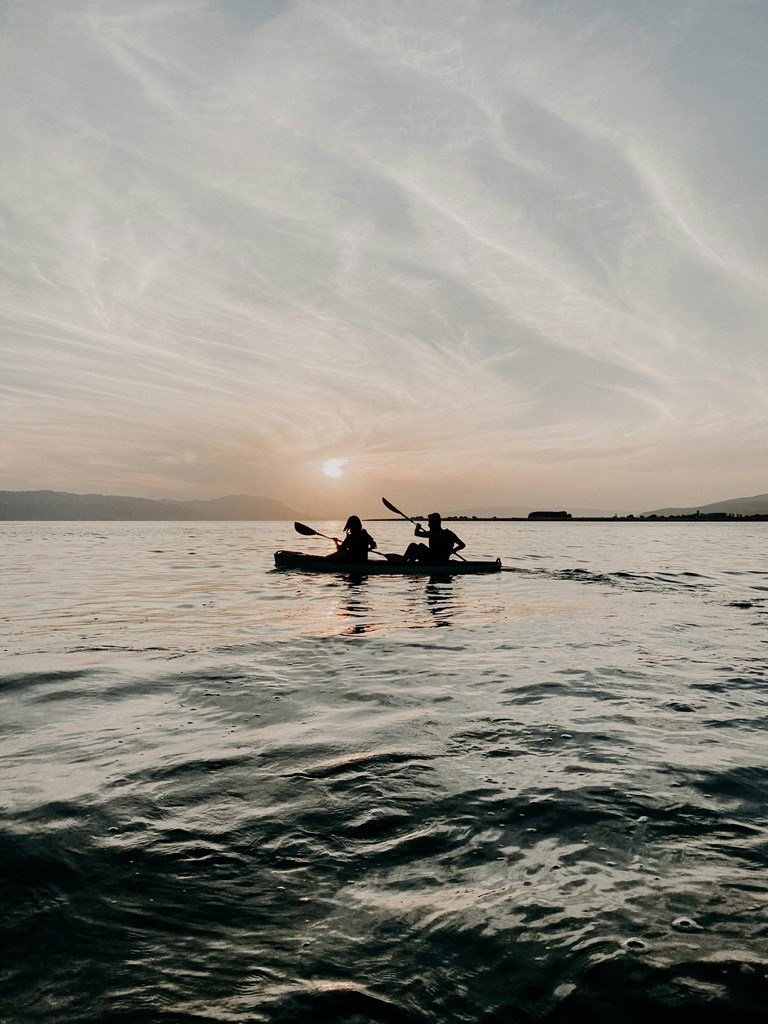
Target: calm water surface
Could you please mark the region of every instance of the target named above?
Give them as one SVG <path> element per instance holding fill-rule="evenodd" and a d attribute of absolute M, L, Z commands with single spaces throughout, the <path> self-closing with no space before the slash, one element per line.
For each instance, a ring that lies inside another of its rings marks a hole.
<path fill-rule="evenodd" d="M 468 557 L 502 557 L 506 570 L 497 576 L 430 579 L 315 577 L 272 569 L 275 548 L 327 551 L 327 542 L 297 537 L 289 523 L 0 523 L 0 730 L 2 735 L 0 1021 L 48 1024 L 91 1022 L 406 1022 L 410 1024 L 597 1021 L 764 1021 L 768 1002 L 768 524 L 461 523 Z M 407 523 L 368 523 L 382 550 L 402 551 L 411 537 Z M 316 523 L 321 532 L 338 533 L 338 523 Z"/>

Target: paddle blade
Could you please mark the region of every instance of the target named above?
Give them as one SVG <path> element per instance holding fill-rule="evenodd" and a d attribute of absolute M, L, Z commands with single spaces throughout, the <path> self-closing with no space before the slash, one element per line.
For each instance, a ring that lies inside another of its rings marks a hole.
<path fill-rule="evenodd" d="M 383 496 L 382 501 L 386 508 L 398 515 L 406 519 L 410 519 L 411 518 L 397 508 L 390 502 L 385 498 Z"/>
<path fill-rule="evenodd" d="M 403 561 L 403 555 L 398 553 L 387 553 L 376 550 L 374 550 L 370 553 L 384 558 L 391 563 L 399 563 Z"/>
<path fill-rule="evenodd" d="M 294 522 L 294 529 L 300 534 L 307 536 L 322 536 L 313 529 L 303 524 L 298 522 Z"/>

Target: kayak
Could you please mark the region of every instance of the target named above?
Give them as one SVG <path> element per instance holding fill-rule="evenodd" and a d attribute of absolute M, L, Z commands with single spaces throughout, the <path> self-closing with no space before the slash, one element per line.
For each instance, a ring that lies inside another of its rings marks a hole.
<path fill-rule="evenodd" d="M 500 559 L 489 561 L 452 561 L 441 564 L 428 564 L 406 563 L 375 556 L 367 562 L 350 563 L 324 557 L 297 552 L 280 550 L 275 552 L 274 559 L 277 568 L 299 570 L 307 572 L 338 573 L 357 575 L 419 575 L 424 576 L 478 574 L 499 572 L 502 568 Z"/>
<path fill-rule="evenodd" d="M 373 575 L 448 575 L 494 573 L 501 570 L 501 559 L 491 561 L 452 561 L 440 564 L 429 564 L 407 563 L 375 557 L 366 562 L 349 563 L 320 556 L 291 551 L 279 550 L 274 555 L 276 568 L 291 569 L 309 572 Z"/>

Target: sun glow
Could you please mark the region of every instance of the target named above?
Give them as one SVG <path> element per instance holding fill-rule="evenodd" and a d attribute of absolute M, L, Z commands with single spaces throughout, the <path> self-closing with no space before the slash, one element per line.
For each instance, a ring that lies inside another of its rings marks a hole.
<path fill-rule="evenodd" d="M 343 468 L 349 460 L 341 458 L 331 458 L 322 463 L 322 471 L 328 478 L 336 478 L 340 477 L 345 473 Z"/>

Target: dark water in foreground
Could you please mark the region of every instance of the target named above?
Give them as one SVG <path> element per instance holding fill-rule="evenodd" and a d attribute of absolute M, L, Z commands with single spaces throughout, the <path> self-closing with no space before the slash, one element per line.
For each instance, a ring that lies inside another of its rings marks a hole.
<path fill-rule="evenodd" d="M 382 577 L 356 582 L 271 571 L 271 551 L 282 546 L 321 551 L 323 541 L 297 541 L 288 524 L 85 524 L 3 524 L 0 530 L 0 720 L 3 784 L 0 811 L 0 1020 L 7 1022 L 372 1022 L 765 1021 L 768 1007 L 768 581 L 766 524 L 469 524 L 461 529 L 472 557 L 501 556 L 511 572 L 445 581 Z M 370 526 L 384 550 L 403 550 L 409 530 L 395 523 Z"/>

